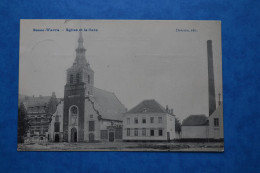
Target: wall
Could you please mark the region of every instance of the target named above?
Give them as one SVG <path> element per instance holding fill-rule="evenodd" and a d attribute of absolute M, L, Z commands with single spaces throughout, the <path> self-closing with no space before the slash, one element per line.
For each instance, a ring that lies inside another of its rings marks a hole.
<path fill-rule="evenodd" d="M 183 139 L 188 138 L 192 138 L 196 139 L 201 138 L 207 138 L 208 134 L 207 136 L 207 132 L 208 126 L 182 126 L 182 137 Z"/>
<path fill-rule="evenodd" d="M 48 129 L 49 137 L 49 141 L 54 141 L 55 137 L 55 134 L 58 132 L 54 132 L 54 125 L 56 121 L 55 120 L 56 116 L 60 117 L 59 118 L 60 127 L 58 135 L 59 133 L 60 135 L 60 142 L 64 141 L 63 140 L 63 134 L 62 136 L 63 130 L 63 105 L 64 107 L 63 102 L 62 100 L 57 106 L 56 112 L 53 114 L 51 122 L 49 125 L 49 131 Z"/>
<path fill-rule="evenodd" d="M 222 139 L 224 138 L 223 121 L 223 106 L 222 103 L 210 117 L 209 115 L 209 138 L 218 139 Z M 219 120 L 219 125 L 218 127 L 214 126 L 214 118 L 218 118 Z"/>
<path fill-rule="evenodd" d="M 147 113 L 145 114 L 125 114 L 123 120 L 123 140 L 167 140 L 167 117 L 165 113 Z M 163 130 L 163 135 L 161 136 L 158 135 L 158 132 L 161 127 Z M 142 133 L 142 128 L 146 128 L 146 136 L 143 136 Z M 134 129 L 137 128 L 138 128 L 138 136 L 135 136 L 134 133 Z M 150 136 L 150 129 L 154 129 L 154 136 Z M 134 118 L 137 117 L 138 117 L 138 124 L 135 124 L 134 122 Z M 150 123 L 150 117 L 154 117 L 154 123 Z M 158 117 L 162 117 L 162 123 L 158 123 Z M 130 128 L 130 136 L 127 136 L 127 128 Z M 146 122 L 144 125 L 142 122 L 142 118 L 146 118 Z M 127 118 L 130 118 L 130 124 L 127 124 Z"/>
<path fill-rule="evenodd" d="M 94 134 L 94 138 L 99 141 L 100 139 L 100 121 L 98 119 L 98 115 L 96 111 L 94 109 L 92 104 L 89 100 L 89 99 L 86 98 L 85 100 L 85 104 L 84 121 L 84 141 L 88 142 L 89 140 L 89 134 L 92 133 Z M 89 132 L 89 121 L 94 121 L 95 127 L 94 131 Z M 90 115 L 93 115 L 93 118 L 90 118 Z"/>
<path fill-rule="evenodd" d="M 175 136 L 175 116 L 168 114 L 167 115 L 167 123 L 166 121 L 167 125 L 167 132 L 171 133 L 170 134 L 170 140 L 176 139 L 175 138 L 176 134 Z"/>

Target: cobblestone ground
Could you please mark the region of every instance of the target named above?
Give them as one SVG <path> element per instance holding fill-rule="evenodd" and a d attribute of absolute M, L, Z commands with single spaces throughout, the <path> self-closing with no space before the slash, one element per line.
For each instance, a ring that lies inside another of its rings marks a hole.
<path fill-rule="evenodd" d="M 167 142 L 163 143 L 147 142 L 135 142 L 137 143 L 129 142 L 114 142 L 112 143 L 50 143 L 28 144 L 18 144 L 17 150 L 20 151 L 178 151 L 176 152 L 181 151 L 191 152 L 195 151 L 202 152 L 223 152 L 224 150 L 224 143 L 222 142 L 199 143 L 184 143 Z"/>

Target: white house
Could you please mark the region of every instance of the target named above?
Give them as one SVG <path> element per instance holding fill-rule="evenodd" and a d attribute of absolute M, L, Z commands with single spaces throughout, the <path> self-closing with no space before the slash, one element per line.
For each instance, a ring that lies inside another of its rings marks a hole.
<path fill-rule="evenodd" d="M 224 139 L 223 126 L 223 104 L 219 104 L 219 105 L 215 111 L 208 117 L 204 115 L 191 115 L 185 119 L 183 120 L 182 127 L 182 139 L 206 139 L 215 140 Z"/>
<path fill-rule="evenodd" d="M 208 122 L 208 118 L 204 115 L 190 115 L 190 116 L 183 120 L 182 127 L 182 139 L 204 139 L 208 138 L 208 127 L 209 129 Z"/>
<path fill-rule="evenodd" d="M 209 123 L 209 138 L 214 139 L 224 139 L 223 124 L 223 105 L 224 104 L 220 103 L 216 110 L 208 117 Z"/>
<path fill-rule="evenodd" d="M 124 114 L 123 121 L 123 140 L 126 141 L 162 141 L 173 140 L 175 137 L 175 115 L 170 111 L 161 106 L 157 101 L 153 100 L 145 100 Z"/>

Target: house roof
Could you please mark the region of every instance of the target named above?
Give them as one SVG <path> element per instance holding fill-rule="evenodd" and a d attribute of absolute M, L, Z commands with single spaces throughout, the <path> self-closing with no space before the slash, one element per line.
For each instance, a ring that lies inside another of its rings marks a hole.
<path fill-rule="evenodd" d="M 22 100 L 22 101 L 24 104 L 26 108 L 40 106 L 40 107 L 42 106 L 46 106 L 50 100 L 51 98 L 51 96 L 41 96 L 39 97 L 27 97 Z"/>
<path fill-rule="evenodd" d="M 127 114 L 145 113 L 167 113 L 166 109 L 155 100 L 153 99 L 149 100 L 145 100 L 140 103 L 136 106 L 127 112 Z"/>
<path fill-rule="evenodd" d="M 97 110 L 102 117 L 104 119 L 117 120 L 121 120 L 123 119 L 122 114 L 126 112 L 126 108 L 125 107 L 119 100 L 113 92 L 111 92 L 100 89 L 94 87 L 94 95 L 93 100 L 95 109 Z"/>
<path fill-rule="evenodd" d="M 204 115 L 203 114 L 199 115 L 191 115 L 185 119 L 183 120 L 182 125 L 183 126 L 199 126 L 208 125 L 208 120 L 207 122 L 208 118 Z"/>

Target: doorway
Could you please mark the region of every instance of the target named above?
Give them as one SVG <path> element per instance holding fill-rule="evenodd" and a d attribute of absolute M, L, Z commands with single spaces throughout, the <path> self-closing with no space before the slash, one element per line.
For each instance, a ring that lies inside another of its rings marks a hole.
<path fill-rule="evenodd" d="M 71 142 L 77 142 L 77 129 L 75 127 L 71 129 Z"/>
<path fill-rule="evenodd" d="M 89 135 L 89 142 L 94 142 L 95 141 L 94 136 L 93 132 L 92 134 L 91 132 Z"/>
<path fill-rule="evenodd" d="M 55 142 L 59 142 L 59 134 L 56 134 L 55 137 Z"/>
<path fill-rule="evenodd" d="M 109 132 L 109 142 L 114 142 L 114 132 Z"/>

